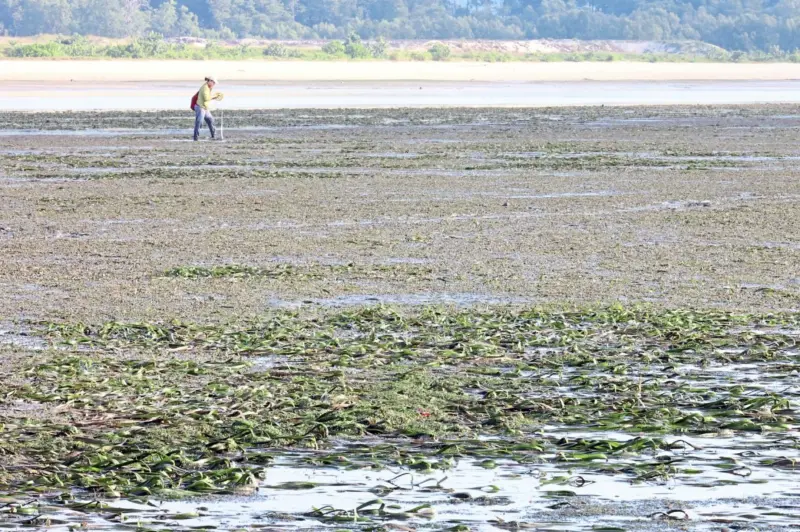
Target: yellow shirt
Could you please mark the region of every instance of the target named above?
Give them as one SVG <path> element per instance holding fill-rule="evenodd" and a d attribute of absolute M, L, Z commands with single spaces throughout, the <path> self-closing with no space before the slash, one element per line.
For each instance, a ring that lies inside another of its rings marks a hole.
<path fill-rule="evenodd" d="M 207 83 L 204 83 L 200 89 L 199 92 L 197 103 L 200 107 L 206 110 L 210 110 L 210 104 L 213 99 L 211 90 Z"/>

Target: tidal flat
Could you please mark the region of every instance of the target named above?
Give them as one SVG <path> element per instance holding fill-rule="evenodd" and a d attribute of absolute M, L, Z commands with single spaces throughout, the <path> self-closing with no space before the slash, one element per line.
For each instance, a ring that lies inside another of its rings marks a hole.
<path fill-rule="evenodd" d="M 0 528 L 128 530 L 792 530 L 800 523 L 798 400 L 800 393 L 800 116 L 792 105 L 741 107 L 233 111 L 225 114 L 225 141 L 190 142 L 191 115 L 174 112 L 0 113 Z"/>

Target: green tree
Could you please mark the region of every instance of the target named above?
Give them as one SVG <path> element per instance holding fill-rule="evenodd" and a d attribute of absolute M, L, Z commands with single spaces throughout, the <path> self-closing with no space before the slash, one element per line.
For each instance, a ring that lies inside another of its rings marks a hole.
<path fill-rule="evenodd" d="M 150 27 L 154 31 L 166 36 L 172 36 L 177 33 L 179 17 L 177 4 L 174 0 L 170 0 L 161 4 L 152 14 Z"/>
<path fill-rule="evenodd" d="M 146 31 L 149 21 L 148 13 L 144 10 L 149 6 L 144 0 L 79 0 L 73 11 L 73 15 L 76 21 L 75 28 L 79 33 L 86 35 L 98 35 L 114 37 L 127 37 L 141 35 Z"/>
<path fill-rule="evenodd" d="M 323 38 L 341 40 L 355 30 L 362 38 L 373 40 L 379 37 L 394 39 L 514 39 L 537 38 L 684 40 L 706 41 L 731 50 L 792 52 L 800 49 L 800 0 L 0 0 L 0 33 L 23 35 L 42 33 L 80 33 L 115 37 L 140 36 L 155 31 L 165 36 L 192 35 L 223 39 L 238 37 L 257 37 L 279 39 Z M 353 42 L 353 53 L 363 53 Z"/>
<path fill-rule="evenodd" d="M 198 17 L 195 13 L 191 12 L 187 6 L 182 5 L 179 10 L 177 26 L 176 27 L 176 33 L 181 36 L 195 36 L 200 35 L 201 31 Z"/>
<path fill-rule="evenodd" d="M 284 4 L 279 0 L 209 0 L 209 7 L 216 27 L 220 29 L 226 28 L 239 37 L 257 36 L 271 38 L 277 38 L 276 25 L 283 24 L 285 28 L 295 26 L 294 20 Z"/>
<path fill-rule="evenodd" d="M 16 29 L 19 34 L 55 33 L 60 34 L 71 33 L 72 9 L 67 0 L 44 0 L 30 1 L 21 4 L 22 15 L 17 24 Z"/>
<path fill-rule="evenodd" d="M 450 57 L 451 53 L 450 48 L 442 43 L 435 43 L 428 50 L 433 60 L 437 61 L 441 61 L 446 60 Z"/>
<path fill-rule="evenodd" d="M 179 0 L 177 2 L 181 9 L 185 7 L 188 11 L 194 15 L 198 22 L 198 25 L 202 24 L 205 27 L 210 27 L 213 23 L 213 19 L 210 7 L 210 0 Z"/>
<path fill-rule="evenodd" d="M 385 57 L 388 48 L 388 44 L 383 37 L 379 37 L 378 39 L 369 44 L 369 51 L 371 56 L 377 58 L 381 58 Z"/>
<path fill-rule="evenodd" d="M 362 59 L 372 57 L 369 48 L 363 44 L 359 35 L 352 31 L 344 45 L 346 55 L 354 59 Z"/>
<path fill-rule="evenodd" d="M 345 44 L 341 41 L 337 40 L 333 40 L 324 45 L 322 49 L 324 53 L 335 56 L 340 56 L 345 55 Z"/>
<path fill-rule="evenodd" d="M 404 0 L 366 0 L 361 4 L 361 8 L 366 18 L 373 20 L 394 20 L 400 18 L 404 18 L 408 16 L 408 7 Z"/>

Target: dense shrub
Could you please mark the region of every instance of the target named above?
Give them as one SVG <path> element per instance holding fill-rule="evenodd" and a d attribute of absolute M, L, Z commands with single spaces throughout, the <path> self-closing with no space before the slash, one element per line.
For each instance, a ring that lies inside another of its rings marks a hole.
<path fill-rule="evenodd" d="M 433 59 L 433 60 L 438 61 L 443 61 L 448 59 L 451 55 L 451 51 L 449 47 L 441 43 L 435 43 L 430 47 L 428 51 Z"/>
<path fill-rule="evenodd" d="M 327 54 L 335 56 L 341 56 L 345 54 L 345 45 L 342 41 L 334 40 L 329 42 L 323 46 L 322 51 Z"/>
<path fill-rule="evenodd" d="M 263 56 L 283 58 L 289 57 L 290 53 L 289 49 L 284 45 L 280 43 L 272 43 L 263 50 Z"/>

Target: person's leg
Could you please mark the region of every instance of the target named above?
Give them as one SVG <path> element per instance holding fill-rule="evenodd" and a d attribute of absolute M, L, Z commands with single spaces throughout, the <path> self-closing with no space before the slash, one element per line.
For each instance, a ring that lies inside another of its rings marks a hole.
<path fill-rule="evenodd" d="M 205 120 L 211 134 L 212 140 L 213 138 L 214 140 L 216 131 L 214 122 L 214 118 L 210 112 L 211 111 L 206 111 L 205 114 Z"/>
<path fill-rule="evenodd" d="M 195 110 L 196 116 L 194 129 L 193 138 L 196 142 L 199 138 L 200 130 L 204 117 L 204 109 L 200 105 L 196 105 Z"/>

